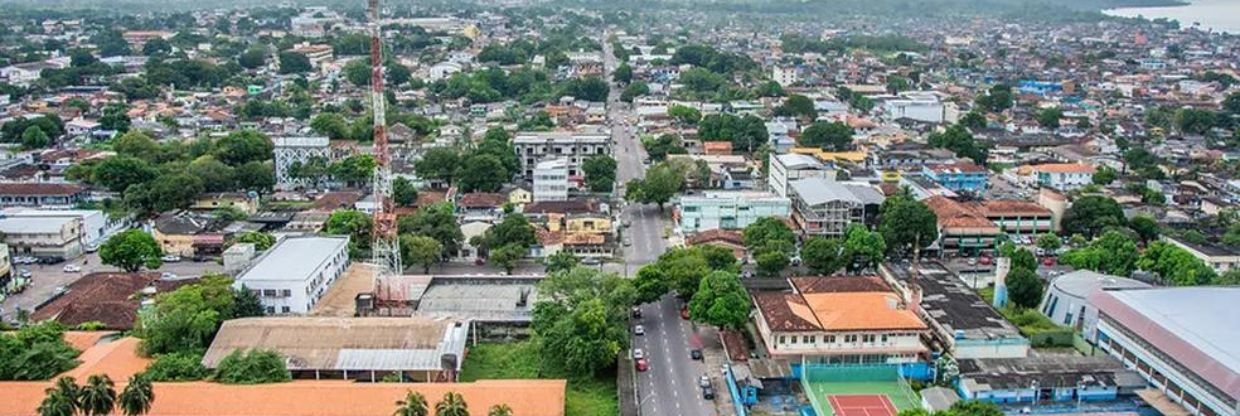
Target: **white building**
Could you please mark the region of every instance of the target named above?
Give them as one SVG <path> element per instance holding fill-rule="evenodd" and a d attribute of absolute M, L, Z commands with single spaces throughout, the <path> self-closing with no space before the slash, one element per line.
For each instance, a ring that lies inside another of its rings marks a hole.
<path fill-rule="evenodd" d="M 1236 330 L 1240 317 L 1240 287 L 1207 287 L 1203 286 L 1096 292 L 1089 301 L 1097 307 L 1099 315 L 1096 342 L 1101 349 L 1138 372 L 1155 389 L 1137 393 L 1163 414 L 1189 414 L 1210 416 L 1240 414 L 1240 331 Z"/>
<path fill-rule="evenodd" d="M 1103 290 L 1149 289 L 1149 284 L 1131 279 L 1103 274 L 1088 270 L 1078 270 L 1055 278 L 1048 287 L 1041 304 L 1039 310 L 1057 324 L 1071 327 L 1083 332 L 1087 339 L 1093 339 L 1098 316 L 1096 307 L 1088 302 L 1088 296 Z"/>
<path fill-rule="evenodd" d="M 1039 165 L 1033 167 L 1037 183 L 1042 186 L 1065 191 L 1078 189 L 1092 184 L 1092 179 L 1096 167 L 1085 163 L 1052 163 Z"/>
<path fill-rule="evenodd" d="M 234 284 L 237 289 L 244 287 L 257 295 L 268 314 L 303 314 L 309 312 L 328 289 L 345 271 L 349 262 L 348 247 L 349 237 L 308 236 L 304 237 L 289 237 L 279 242 L 238 277 Z"/>
<path fill-rule="evenodd" d="M 447 79 L 449 77 L 453 74 L 460 72 L 464 69 L 464 65 L 456 62 L 443 62 L 436 64 L 428 69 L 428 78 L 430 82 Z"/>
<path fill-rule="evenodd" d="M 80 218 L 72 217 L 59 217 L 49 218 L 28 217 L 24 218 L 6 218 L 0 219 L 0 235 L 3 235 L 3 242 L 9 245 L 13 256 L 58 257 L 69 259 L 79 256 L 82 252 L 82 223 Z"/>
<path fill-rule="evenodd" d="M 677 202 L 680 213 L 680 226 L 685 233 L 692 233 L 715 229 L 742 229 L 759 219 L 767 217 L 788 218 L 791 213 L 791 201 L 787 198 L 768 192 L 742 191 L 718 191 L 680 197 Z"/>
<path fill-rule="evenodd" d="M 892 120 L 904 118 L 930 123 L 944 123 L 946 115 L 945 107 L 936 94 L 921 92 L 905 92 L 897 99 L 886 100 L 883 104 L 883 110 L 887 117 Z"/>
<path fill-rule="evenodd" d="M 125 228 L 128 222 L 124 219 L 113 219 L 101 210 L 53 210 L 18 208 L 9 208 L 4 211 L 3 215 L 8 218 L 75 218 L 80 220 L 82 226 L 80 238 L 83 245 L 98 245 L 114 233 Z"/>
<path fill-rule="evenodd" d="M 587 158 L 597 155 L 611 155 L 611 139 L 609 134 L 578 134 L 566 132 L 522 132 L 517 134 L 514 140 L 515 149 L 521 162 L 521 170 L 526 178 L 531 178 L 538 163 L 549 160 L 558 159 L 567 159 L 568 177 L 574 177 L 582 175 L 581 166 Z"/>
<path fill-rule="evenodd" d="M 331 152 L 329 145 L 329 139 L 325 137 L 278 137 L 273 139 L 274 148 L 273 153 L 276 181 L 276 190 L 289 190 L 299 187 L 312 187 L 316 185 L 305 179 L 293 177 L 292 171 L 296 170 L 293 166 L 304 164 L 313 158 L 321 158 L 326 162 L 330 162 Z"/>
<path fill-rule="evenodd" d="M 533 202 L 552 201 L 563 201 L 568 199 L 568 163 L 566 159 L 555 159 L 538 163 L 533 172 Z"/>
<path fill-rule="evenodd" d="M 790 67 L 786 68 L 782 66 L 775 66 L 772 70 L 772 80 L 774 81 L 783 87 L 787 87 L 801 81 L 795 67 Z"/>
<path fill-rule="evenodd" d="M 776 154 L 772 153 L 769 157 L 770 161 L 769 165 L 768 186 L 771 191 L 780 196 L 787 197 L 790 183 L 797 180 L 814 177 L 820 177 L 833 182 L 836 177 L 835 169 L 824 164 L 813 156 L 800 154 Z"/>

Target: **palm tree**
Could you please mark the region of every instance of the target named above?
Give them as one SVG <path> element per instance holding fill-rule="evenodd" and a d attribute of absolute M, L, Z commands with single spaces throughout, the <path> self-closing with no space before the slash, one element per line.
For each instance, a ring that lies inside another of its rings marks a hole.
<path fill-rule="evenodd" d="M 54 387 L 50 387 L 45 390 L 46 394 L 45 398 L 36 409 L 39 416 L 73 416 L 76 409 L 76 405 L 72 399 L 59 389 Z"/>
<path fill-rule="evenodd" d="M 81 389 L 80 394 L 80 410 L 87 416 L 103 416 L 111 413 L 116 403 L 116 394 L 113 381 L 106 375 L 89 375 L 86 386 Z"/>
<path fill-rule="evenodd" d="M 446 393 L 441 401 L 435 405 L 437 416 L 469 416 L 467 405 L 460 393 L 450 392 Z"/>
<path fill-rule="evenodd" d="M 511 408 L 506 404 L 498 404 L 493 406 L 489 409 L 488 416 L 512 416 L 513 412 Z"/>
<path fill-rule="evenodd" d="M 150 380 L 142 373 L 131 376 L 127 385 L 119 396 L 118 401 L 120 407 L 124 415 L 129 416 L 137 416 L 145 414 L 149 412 L 151 408 L 151 404 L 155 398 Z"/>
<path fill-rule="evenodd" d="M 424 396 L 418 392 L 414 392 L 410 390 L 407 394 L 404 399 L 396 402 L 398 409 L 394 412 L 394 416 L 429 416 L 429 410 L 428 404 Z"/>

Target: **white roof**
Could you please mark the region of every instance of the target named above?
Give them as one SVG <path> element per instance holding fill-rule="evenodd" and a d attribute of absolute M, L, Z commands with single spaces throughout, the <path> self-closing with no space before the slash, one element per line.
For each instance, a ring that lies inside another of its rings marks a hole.
<path fill-rule="evenodd" d="M 775 156 L 776 160 L 782 165 L 790 169 L 794 169 L 798 170 L 805 169 L 821 169 L 825 166 L 818 159 L 812 156 L 801 154 L 794 154 L 782 154 Z"/>
<path fill-rule="evenodd" d="M 74 221 L 76 217 L 23 217 L 19 218 L 8 218 L 0 219 L 0 232 L 7 235 L 30 234 L 57 234 L 61 232 L 65 224 L 69 222 Z"/>
<path fill-rule="evenodd" d="M 864 202 L 847 187 L 835 181 L 831 181 L 821 177 L 811 177 L 790 182 L 790 185 L 794 192 L 810 206 L 814 206 L 833 201 L 840 200 L 859 204 Z"/>
<path fill-rule="evenodd" d="M 604 134 L 578 134 L 559 132 L 520 132 L 514 139 L 514 144 L 526 144 L 545 143 L 549 142 L 556 143 L 577 143 L 588 142 L 605 143 L 609 140 L 609 136 Z"/>
<path fill-rule="evenodd" d="M 309 279 L 319 266 L 338 253 L 345 250 L 348 243 L 348 237 L 329 237 L 312 236 L 308 237 L 290 237 L 279 242 L 236 280 L 241 283 L 249 281 L 304 281 Z"/>
<path fill-rule="evenodd" d="M 325 147 L 329 145 L 329 139 L 326 137 L 316 136 L 318 137 L 279 137 L 273 138 L 273 145 L 276 147 Z"/>
<path fill-rule="evenodd" d="M 1234 372 L 1240 372 L 1240 331 L 1235 330 L 1240 319 L 1240 308 L 1235 307 L 1240 301 L 1240 287 L 1201 286 L 1194 287 L 1163 288 L 1147 290 L 1131 290 L 1108 292 L 1113 297 L 1162 327 Z"/>

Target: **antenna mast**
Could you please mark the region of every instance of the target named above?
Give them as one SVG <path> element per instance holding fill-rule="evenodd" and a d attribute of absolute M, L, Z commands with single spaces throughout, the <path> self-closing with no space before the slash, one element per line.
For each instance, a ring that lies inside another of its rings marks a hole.
<path fill-rule="evenodd" d="M 381 15 L 379 0 L 368 0 L 371 43 L 370 59 L 371 63 L 371 106 L 373 114 L 373 129 L 374 155 L 377 165 L 374 175 L 372 189 L 376 205 L 373 221 L 372 262 L 379 266 L 379 275 L 399 275 L 403 273 L 398 240 L 396 219 L 392 203 L 391 155 L 389 150 L 385 117 L 384 77 L 383 68 Z"/>

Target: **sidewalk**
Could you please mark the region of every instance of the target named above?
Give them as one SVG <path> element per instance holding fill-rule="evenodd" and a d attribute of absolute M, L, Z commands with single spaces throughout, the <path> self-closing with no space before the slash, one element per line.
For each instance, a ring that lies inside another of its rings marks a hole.
<path fill-rule="evenodd" d="M 723 374 L 723 365 L 728 361 L 717 330 L 713 328 L 703 326 L 699 328 L 703 346 L 703 361 L 708 370 L 712 384 L 715 388 L 716 394 L 714 401 L 716 414 L 722 416 L 735 416 L 736 412 L 732 400 L 731 393 Z"/>

